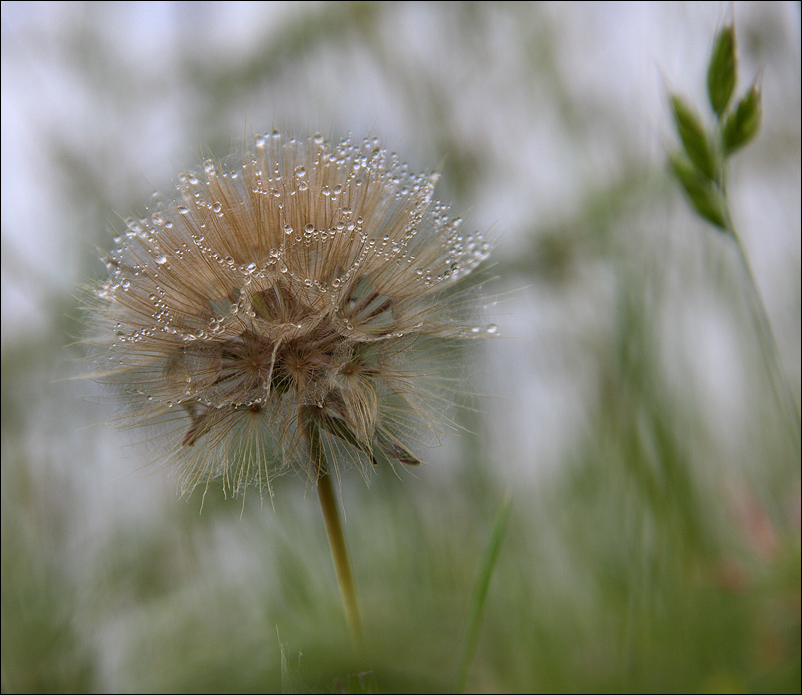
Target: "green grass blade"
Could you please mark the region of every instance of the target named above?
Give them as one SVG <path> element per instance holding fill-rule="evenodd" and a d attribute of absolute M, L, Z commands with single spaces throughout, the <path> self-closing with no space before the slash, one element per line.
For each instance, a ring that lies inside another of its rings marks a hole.
<path fill-rule="evenodd" d="M 483 610 L 491 578 L 499 553 L 505 532 L 511 506 L 511 493 L 505 493 L 496 517 L 491 537 L 474 593 L 472 602 L 470 620 L 462 659 L 454 691 L 458 693 L 464 692 L 467 681 L 468 672 L 476 647 Z"/>

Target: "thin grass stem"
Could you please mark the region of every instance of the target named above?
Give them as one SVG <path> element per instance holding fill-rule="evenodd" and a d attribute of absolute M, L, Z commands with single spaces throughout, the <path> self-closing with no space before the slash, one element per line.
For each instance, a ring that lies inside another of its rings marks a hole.
<path fill-rule="evenodd" d="M 461 662 L 456 681 L 454 692 L 463 693 L 467 683 L 468 673 L 476 648 L 483 611 L 493 570 L 497 560 L 505 532 L 511 506 L 511 495 L 508 491 L 504 496 L 496 516 L 490 541 L 484 559 L 472 599 L 470 620 Z"/>
<path fill-rule="evenodd" d="M 794 397 L 788 380 L 784 374 L 777 345 L 777 341 L 743 244 L 734 227 L 730 225 L 730 232 L 735 242 L 740 262 L 747 279 L 745 291 L 746 298 L 759 340 L 764 359 L 768 370 L 774 395 L 777 400 L 781 410 L 785 410 L 793 420 L 795 446 L 799 448 L 802 430 L 799 407 Z"/>

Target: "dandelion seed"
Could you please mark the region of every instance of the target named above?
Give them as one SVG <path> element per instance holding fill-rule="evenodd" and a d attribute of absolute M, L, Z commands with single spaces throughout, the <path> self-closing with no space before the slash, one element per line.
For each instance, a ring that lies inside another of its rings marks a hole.
<path fill-rule="evenodd" d="M 122 397 L 121 425 L 146 428 L 155 455 L 176 474 L 182 492 L 221 478 L 225 489 L 238 493 L 250 485 L 264 486 L 275 472 L 296 470 L 318 480 L 320 462 L 310 455 L 310 427 L 316 432 L 317 446 L 332 467 L 353 461 L 365 471 L 383 460 L 417 466 L 419 459 L 411 450 L 424 433 L 442 430 L 441 405 L 433 401 L 420 366 L 436 345 L 448 345 L 476 335 L 470 302 L 458 293 L 444 292 L 488 257 L 489 245 L 477 234 L 466 245 L 447 207 L 432 199 L 435 175 L 414 175 L 371 140 L 331 144 L 318 136 L 299 141 L 276 137 L 259 137 L 237 162 L 205 162 L 201 170 L 180 176 L 172 201 L 161 201 L 141 219 L 131 219 L 106 263 L 111 275 L 94 291 L 89 314 L 99 380 L 114 386 Z"/>

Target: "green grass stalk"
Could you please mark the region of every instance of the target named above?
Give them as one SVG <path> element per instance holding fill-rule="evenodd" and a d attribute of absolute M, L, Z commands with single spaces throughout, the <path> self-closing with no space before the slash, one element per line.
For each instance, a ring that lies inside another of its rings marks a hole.
<path fill-rule="evenodd" d="M 461 662 L 456 681 L 454 692 L 463 693 L 467 683 L 468 673 L 476 648 L 482 615 L 493 570 L 497 561 L 504 535 L 511 507 L 511 496 L 508 491 L 503 498 L 496 517 L 491 537 L 474 592 L 472 602 L 470 620 Z"/>
<path fill-rule="evenodd" d="M 731 224 L 729 230 L 735 242 L 742 267 L 747 279 L 745 290 L 746 298 L 759 340 L 764 359 L 768 370 L 774 395 L 780 407 L 792 418 L 794 430 L 794 445 L 799 449 L 802 430 L 799 408 L 783 369 L 777 345 L 777 341 L 742 241 Z"/>

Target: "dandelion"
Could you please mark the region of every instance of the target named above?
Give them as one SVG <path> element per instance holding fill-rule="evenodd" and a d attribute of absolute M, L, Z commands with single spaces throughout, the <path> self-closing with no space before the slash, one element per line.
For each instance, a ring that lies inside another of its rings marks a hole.
<path fill-rule="evenodd" d="M 381 461 L 418 465 L 413 446 L 426 433 L 442 430 L 441 394 L 432 385 L 438 374 L 429 364 L 434 349 L 477 336 L 465 295 L 446 291 L 487 257 L 490 246 L 480 235 L 461 236 L 459 218 L 451 218 L 447 207 L 431 198 L 437 175 L 415 175 L 374 139 L 331 144 L 320 136 L 286 140 L 276 133 L 258 137 L 242 157 L 224 162 L 206 160 L 202 171 L 180 175 L 172 201 L 159 200 L 145 218 L 130 220 L 106 261 L 110 274 L 95 290 L 89 314 L 99 380 L 115 386 L 122 405 L 119 425 L 144 428 L 159 460 L 174 471 L 183 492 L 222 478 L 224 490 L 242 493 L 249 484 L 270 490 L 270 475 L 289 469 L 303 473 L 319 488 L 333 553 L 342 535 L 328 473 L 351 461 L 365 472 Z"/>

